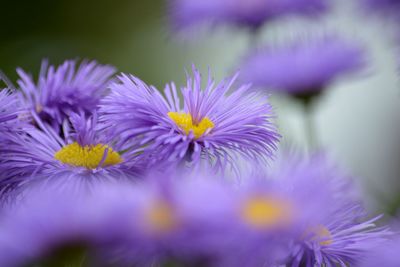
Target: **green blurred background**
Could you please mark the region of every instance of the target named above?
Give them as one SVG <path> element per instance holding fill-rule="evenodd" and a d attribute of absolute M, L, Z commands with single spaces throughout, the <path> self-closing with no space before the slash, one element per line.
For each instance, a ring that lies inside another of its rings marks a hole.
<path fill-rule="evenodd" d="M 236 64 L 249 47 L 260 46 L 264 43 L 283 43 L 297 36 L 308 35 L 312 32 L 338 32 L 365 44 L 370 53 L 370 66 L 364 75 L 334 84 L 317 106 L 314 115 L 321 146 L 350 173 L 360 178 L 359 182 L 372 208 L 385 209 L 399 198 L 400 186 L 400 88 L 398 80 L 398 59 L 390 32 L 395 26 L 357 13 L 357 9 L 348 0 L 336 0 L 337 6 L 333 12 L 320 21 L 312 22 L 293 19 L 287 19 L 264 26 L 256 41 L 244 30 L 223 28 L 210 31 L 202 29 L 192 29 L 190 33 L 174 33 L 170 30 L 166 8 L 166 2 L 161 0 L 127 0 L 109 1 L 105 0 L 13 1 L 1 1 L 0 26 L 0 68 L 14 82 L 17 78 L 15 70 L 18 66 L 37 75 L 42 58 L 48 58 L 53 65 L 71 58 L 88 58 L 116 66 L 119 71 L 129 72 L 160 88 L 167 82 L 173 80 L 180 84 L 185 80 L 184 69 L 188 69 L 193 62 L 204 72 L 210 67 L 218 80 L 238 69 Z M 307 145 L 303 125 L 303 111 L 301 106 L 286 98 L 273 96 L 272 101 L 278 116 L 278 125 L 284 137 L 283 144 L 303 148 Z"/>

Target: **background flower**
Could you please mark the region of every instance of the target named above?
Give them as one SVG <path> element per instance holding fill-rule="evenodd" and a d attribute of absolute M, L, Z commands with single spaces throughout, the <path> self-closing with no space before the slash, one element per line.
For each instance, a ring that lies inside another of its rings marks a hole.
<path fill-rule="evenodd" d="M 82 61 L 78 67 L 78 62 L 73 60 L 68 60 L 58 67 L 52 66 L 48 66 L 47 60 L 42 63 L 41 71 L 37 84 L 32 77 L 21 69 L 17 70 L 20 78 L 18 83 L 23 93 L 26 107 L 36 114 L 43 120 L 49 122 L 56 130 L 63 122 L 63 120 L 73 113 L 79 113 L 83 112 L 89 115 L 95 110 L 100 99 L 106 92 L 107 85 L 112 76 L 116 71 L 114 67 L 106 65 L 101 65 L 94 61 Z"/>
<path fill-rule="evenodd" d="M 356 43 L 347 41 L 335 36 L 331 36 L 307 41 L 300 41 L 278 48 L 264 48 L 263 50 L 252 52 L 245 58 L 241 64 L 241 79 L 246 82 L 250 82 L 255 86 L 263 88 L 273 92 L 286 93 L 293 95 L 298 95 L 317 94 L 326 88 L 339 78 L 345 75 L 360 71 L 364 66 L 366 62 L 365 53 L 361 46 Z"/>

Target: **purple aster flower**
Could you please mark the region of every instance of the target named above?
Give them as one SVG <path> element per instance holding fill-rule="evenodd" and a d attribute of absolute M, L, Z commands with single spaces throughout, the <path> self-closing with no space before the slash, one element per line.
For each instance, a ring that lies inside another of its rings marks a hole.
<path fill-rule="evenodd" d="M 197 24 L 207 22 L 215 24 L 234 24 L 248 26 L 252 28 L 258 28 L 264 23 L 280 17 L 291 15 L 299 15 L 313 17 L 325 12 L 328 8 L 328 1 L 320 0 L 222 0 L 218 1 L 206 0 L 202 1 L 190 0 L 170 0 L 170 12 L 174 25 L 179 28 L 185 28 Z"/>
<path fill-rule="evenodd" d="M 152 266 L 156 263 L 164 263 L 168 261 L 181 262 L 191 267 L 195 263 L 213 262 L 217 257 L 221 248 L 227 248 L 227 244 L 232 244 L 233 227 L 229 227 L 232 217 L 232 188 L 219 183 L 214 179 L 191 179 L 183 180 L 181 174 L 177 180 L 169 180 L 161 185 L 158 178 L 153 176 L 132 186 L 132 184 L 108 184 L 96 187 L 88 194 L 72 194 L 64 192 L 61 194 L 49 188 L 31 190 L 21 202 L 5 213 L 0 222 L 0 266 L 19 266 L 24 263 L 37 262 L 44 257 L 50 256 L 54 251 L 69 245 L 81 244 L 90 249 L 88 256 L 94 256 L 93 262 L 105 265 L 118 262 L 117 266 Z M 209 205 L 204 199 L 215 201 L 213 205 Z"/>
<path fill-rule="evenodd" d="M 171 174 L 155 173 L 144 179 L 146 182 L 137 186 L 135 195 L 137 200 L 134 213 L 135 223 L 133 230 L 131 244 L 120 258 L 125 258 L 125 262 L 139 266 L 152 266 L 156 264 L 174 263 L 180 266 L 220 266 L 221 258 L 229 248 L 233 249 L 238 237 L 234 221 L 235 217 L 234 208 L 234 191 L 232 187 L 206 174 L 188 174 L 184 172 Z M 165 179 L 160 179 L 160 175 Z"/>
<path fill-rule="evenodd" d="M 194 78 L 189 77 L 186 86 L 178 90 L 174 83 L 167 85 L 163 95 L 153 87 L 146 84 L 133 76 L 124 74 L 118 77 L 118 81 L 110 85 L 112 91 L 102 102 L 100 110 L 101 119 L 113 136 L 120 136 L 119 145 L 126 147 L 137 147 L 142 150 L 142 156 L 151 164 L 165 162 L 172 164 L 184 161 L 194 163 L 208 162 L 217 168 L 223 168 L 227 163 L 233 167 L 239 155 L 257 163 L 272 157 L 280 136 L 271 122 L 272 114 L 272 109 L 265 96 L 256 92 L 249 92 L 249 86 L 242 86 L 233 91 L 232 86 L 237 76 L 216 85 L 210 76 L 206 85 L 202 89 L 201 76 L 197 70 L 193 68 Z M 177 96 L 182 94 L 182 100 Z"/>
<path fill-rule="evenodd" d="M 353 187 L 348 178 L 321 155 L 316 155 L 308 161 L 302 160 L 282 173 L 281 179 L 288 179 L 294 182 L 294 191 L 305 197 L 315 194 L 317 195 L 300 204 L 305 205 L 310 212 L 304 216 L 299 228 L 298 235 L 295 239 L 291 250 L 292 256 L 290 262 L 292 267 L 299 266 L 352 266 L 360 261 L 375 247 L 385 240 L 390 233 L 387 228 L 378 227 L 374 224 L 381 216 L 369 218 L 365 210 L 357 198 Z M 319 203 L 311 203 L 317 201 Z"/>
<path fill-rule="evenodd" d="M 31 190 L 24 200 L 8 209 L 2 211 L 2 216 L 0 220 L 0 265 L 9 267 L 20 266 L 67 266 L 67 263 L 61 261 L 66 259 L 59 257 L 66 253 L 71 257 L 71 250 L 76 251 L 79 255 L 85 253 L 78 266 L 106 266 L 103 258 L 107 256 L 107 260 L 111 261 L 111 252 L 124 244 L 125 236 L 130 234 L 128 225 L 135 223 L 133 216 L 135 204 L 135 191 L 131 190 L 130 186 L 122 184 L 117 186 L 116 184 L 98 187 L 89 194 L 72 194 L 68 192 L 55 191 L 50 188 Z"/>
<path fill-rule="evenodd" d="M 241 64 L 241 79 L 246 82 L 250 82 L 255 86 L 262 87 L 275 92 L 279 92 L 288 93 L 295 96 L 316 95 L 339 78 L 346 74 L 361 70 L 365 62 L 364 51 L 359 45 L 331 36 L 309 42 L 298 42 L 286 47 L 276 48 L 277 49 L 269 48 L 250 54 Z"/>
<path fill-rule="evenodd" d="M 110 179 L 130 179 L 138 174 L 139 170 L 133 149 L 122 152 L 114 145 L 115 141 L 106 137 L 99 131 L 96 112 L 95 114 L 87 119 L 85 115 L 71 114 L 70 120 L 72 128 L 68 122 L 63 124 L 64 138 L 57 134 L 53 128 L 49 127 L 38 118 L 35 119 L 40 129 L 35 128 L 27 129 L 25 133 L 16 133 L 7 138 L 8 143 L 0 146 L 0 185 L 3 196 L 20 190 L 38 182 L 48 184 L 56 181 L 57 185 L 78 184 L 84 186 L 92 182 Z"/>
<path fill-rule="evenodd" d="M 23 93 L 26 107 L 30 109 L 32 113 L 39 115 L 42 120 L 49 122 L 56 130 L 71 113 L 85 113 L 89 115 L 95 110 L 100 99 L 105 94 L 108 83 L 115 72 L 115 68 L 107 65 L 100 65 L 95 61 L 83 61 L 78 68 L 77 61 L 70 60 L 57 67 L 51 66 L 47 69 L 47 62 L 43 61 L 40 75 L 36 84 L 33 78 L 21 69 L 16 70 L 20 77 L 18 83 Z"/>
<path fill-rule="evenodd" d="M 389 233 L 386 228 L 376 228 L 374 222 L 379 218 L 367 219 L 364 210 L 357 201 L 356 193 L 345 175 L 340 172 L 322 155 L 317 155 L 309 159 L 291 156 L 283 158 L 283 162 L 267 175 L 251 175 L 248 184 L 238 190 L 235 207 L 238 208 L 236 223 L 242 222 L 240 241 L 234 249 L 235 253 L 228 251 L 224 259 L 228 261 L 225 266 L 311 266 L 345 266 L 356 263 L 383 240 Z"/>

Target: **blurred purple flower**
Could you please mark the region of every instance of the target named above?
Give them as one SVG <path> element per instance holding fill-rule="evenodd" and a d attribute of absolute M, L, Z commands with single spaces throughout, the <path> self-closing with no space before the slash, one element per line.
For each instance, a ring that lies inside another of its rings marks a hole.
<path fill-rule="evenodd" d="M 365 210 L 358 199 L 356 191 L 349 178 L 334 166 L 322 155 L 317 155 L 308 160 L 301 160 L 291 166 L 286 162 L 286 174 L 280 177 L 283 180 L 292 180 L 294 184 L 293 189 L 303 197 L 303 201 L 296 201 L 300 206 L 305 205 L 305 212 L 301 211 L 303 217 L 299 233 L 291 249 L 292 256 L 289 261 L 293 267 L 300 266 L 312 267 L 317 266 L 352 266 L 361 260 L 391 234 L 386 227 L 378 227 L 374 224 L 381 216 L 369 219 Z"/>
<path fill-rule="evenodd" d="M 218 0 L 220 1 L 206 0 L 201 1 L 195 0 L 170 0 L 169 9 L 174 26 L 178 28 L 186 28 L 196 24 L 207 22 L 214 24 L 234 24 L 248 26 L 252 28 L 257 28 L 261 26 L 266 22 L 280 17 L 291 15 L 299 15 L 313 17 L 325 12 L 329 6 L 329 1 L 321 0 Z"/>
<path fill-rule="evenodd" d="M 50 186 L 50 182 L 56 182 L 59 187 L 69 185 L 83 187 L 93 182 L 112 179 L 131 179 L 137 175 L 140 169 L 137 164 L 134 151 L 128 150 L 122 155 L 114 144 L 113 140 L 106 138 L 98 129 L 96 112 L 87 120 L 85 115 L 71 114 L 70 120 L 73 128 L 71 128 L 69 122 L 63 124 L 64 137 L 59 136 L 53 128 L 49 127 L 37 117 L 36 122 L 40 127 L 40 129 L 33 128 L 27 129 L 25 133 L 16 133 L 7 137 L 7 144 L 0 145 L 0 187 L 0 193 L 4 196 L 15 193 L 38 182 Z"/>
<path fill-rule="evenodd" d="M 186 86 L 177 91 L 174 83 L 167 85 L 164 91 L 165 98 L 156 88 L 147 85 L 134 76 L 128 75 L 119 76 L 119 80 L 110 86 L 112 92 L 102 101 L 100 111 L 101 119 L 113 136 L 121 136 L 119 143 L 127 147 L 137 147 L 143 150 L 142 156 L 151 164 L 158 164 L 163 161 L 172 164 L 180 163 L 184 160 L 196 164 L 202 159 L 220 169 L 224 169 L 227 163 L 233 168 L 238 155 L 242 156 L 255 162 L 260 162 L 272 157 L 280 136 L 271 121 L 273 116 L 271 107 L 266 98 L 257 92 L 249 92 L 249 86 L 242 86 L 235 90 L 231 89 L 236 77 L 216 85 L 210 76 L 204 89 L 201 84 L 201 76 L 197 70 L 193 68 L 194 78 L 188 77 Z M 181 93 L 183 97 L 183 102 L 178 98 Z"/>
<path fill-rule="evenodd" d="M 25 101 L 26 106 L 31 112 L 39 115 L 41 119 L 50 122 L 56 130 L 71 113 L 79 113 L 83 112 L 89 115 L 95 110 L 101 97 L 105 95 L 108 83 L 115 72 L 115 68 L 107 65 L 100 65 L 95 61 L 83 61 L 77 69 L 77 61 L 69 60 L 57 67 L 51 66 L 47 69 L 47 61 L 43 62 L 37 85 L 34 81 L 33 78 L 21 69 L 17 70 L 20 77 L 18 83 L 22 91 Z"/>
<path fill-rule="evenodd" d="M 267 48 L 261 51 L 250 53 L 241 64 L 241 79 L 246 82 L 251 82 L 254 86 L 261 87 L 276 92 L 288 93 L 294 95 L 301 95 L 316 94 L 320 92 L 341 76 L 361 70 L 364 66 L 366 62 L 364 51 L 359 45 L 332 36 L 320 39 L 316 39 L 310 42 L 297 42 L 287 47 L 277 48 Z"/>
<path fill-rule="evenodd" d="M 31 190 L 23 201 L 2 212 L 2 217 L 0 221 L 0 266 L 12 267 L 17 266 L 33 266 L 40 262 L 45 262 L 45 259 L 57 257 L 56 253 L 75 246 L 85 250 L 85 262 L 90 262 L 95 266 L 104 266 L 103 257 L 112 253 L 112 249 L 122 245 L 125 239 L 125 235 L 129 235 L 129 228 L 134 219 L 129 211 L 132 211 L 134 192 L 122 183 L 118 186 L 115 185 L 95 188 L 90 194 L 86 194 L 55 191 L 49 188 Z"/>

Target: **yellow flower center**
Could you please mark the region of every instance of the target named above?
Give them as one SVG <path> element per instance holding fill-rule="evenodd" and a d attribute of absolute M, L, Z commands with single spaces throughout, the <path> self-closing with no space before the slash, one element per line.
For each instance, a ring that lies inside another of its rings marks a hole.
<path fill-rule="evenodd" d="M 243 206 L 242 211 L 242 216 L 245 221 L 249 224 L 257 228 L 269 228 L 277 226 L 284 225 L 290 223 L 292 215 L 291 208 L 287 202 L 277 198 L 269 197 L 258 196 L 253 198 L 248 199 Z"/>
<path fill-rule="evenodd" d="M 207 130 L 214 128 L 214 124 L 208 117 L 204 117 L 198 124 L 194 123 L 191 114 L 185 113 L 172 112 L 168 112 L 168 114 L 169 118 L 173 120 L 178 127 L 184 131 L 187 136 L 192 131 L 196 139 L 200 138 Z"/>
<path fill-rule="evenodd" d="M 158 201 L 154 203 L 153 203 L 147 213 L 147 220 L 150 227 L 152 231 L 160 233 L 161 232 L 167 232 L 174 228 L 176 226 L 177 222 L 176 217 L 172 208 L 170 205 L 163 201 Z"/>
<path fill-rule="evenodd" d="M 333 241 L 331 233 L 326 227 L 322 225 L 318 225 L 318 226 L 311 228 L 309 231 L 312 235 L 313 236 L 311 240 L 320 240 L 319 243 L 322 246 L 332 245 Z"/>
<path fill-rule="evenodd" d="M 76 142 L 65 146 L 55 153 L 54 158 L 65 164 L 71 165 L 77 167 L 84 167 L 88 169 L 93 169 L 98 168 L 101 162 L 103 164 L 100 166 L 108 166 L 118 164 L 122 162 L 122 157 L 110 147 L 106 145 L 101 144 L 81 146 Z M 107 154 L 104 160 L 103 159 L 107 149 Z"/>

